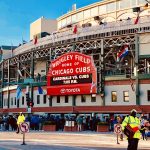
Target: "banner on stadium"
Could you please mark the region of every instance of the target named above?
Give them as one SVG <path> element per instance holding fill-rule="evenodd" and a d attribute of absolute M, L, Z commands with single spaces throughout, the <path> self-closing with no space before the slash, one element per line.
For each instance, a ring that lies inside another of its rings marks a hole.
<path fill-rule="evenodd" d="M 58 95 L 71 95 L 86 94 L 90 94 L 97 93 L 97 71 L 92 57 L 78 52 L 69 52 L 71 53 L 67 53 L 59 57 L 55 60 L 51 62 L 48 74 L 47 75 L 47 95 L 57 96 Z"/>

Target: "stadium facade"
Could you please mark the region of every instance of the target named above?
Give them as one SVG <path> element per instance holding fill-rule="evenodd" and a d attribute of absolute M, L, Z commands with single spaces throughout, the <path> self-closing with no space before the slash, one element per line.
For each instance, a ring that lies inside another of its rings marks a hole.
<path fill-rule="evenodd" d="M 32 30 L 30 36 L 31 41 L 14 49 L 11 56 L 7 57 L 1 61 L 1 80 L 0 113 L 8 113 L 27 112 L 26 93 L 26 89 L 29 89 L 30 97 L 34 103 L 34 107 L 30 108 L 32 113 L 49 113 L 56 114 L 60 113 L 67 114 L 69 113 L 90 114 L 94 113 L 99 114 L 129 113 L 132 108 L 137 109 L 138 113 L 143 113 L 150 115 L 150 33 L 150 5 L 144 0 L 106 0 L 89 5 L 82 8 L 76 9 L 76 5 L 74 5 L 72 11 L 58 18 L 57 21 L 46 22 L 42 22 L 44 18 L 40 18 L 40 23 L 35 22 L 30 26 Z M 79 70 L 75 69 L 76 74 L 72 74 L 73 70 L 68 70 L 64 72 L 64 68 L 75 67 L 75 62 L 80 63 Z M 22 88 L 22 94 L 17 101 L 16 97 L 16 90 L 18 85 Z M 96 70 L 96 74 L 88 70 L 91 66 Z M 39 94 L 39 87 L 43 89 L 42 94 Z M 38 27 L 34 26 L 42 26 L 39 31 Z M 52 29 L 48 31 L 48 25 Z M 85 72 L 83 67 L 87 67 Z M 57 73 L 56 69 L 60 69 Z"/>

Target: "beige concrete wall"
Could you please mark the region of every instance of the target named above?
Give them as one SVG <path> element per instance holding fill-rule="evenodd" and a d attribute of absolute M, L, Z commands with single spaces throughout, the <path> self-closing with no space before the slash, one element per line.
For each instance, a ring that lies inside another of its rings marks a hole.
<path fill-rule="evenodd" d="M 72 96 L 69 96 L 68 99 L 68 103 L 65 103 L 65 96 L 60 96 L 60 103 L 57 103 L 57 98 L 55 95 L 52 100 L 52 104 L 53 108 L 54 106 L 58 107 L 67 106 L 72 106 Z"/>
<path fill-rule="evenodd" d="M 124 106 L 131 105 L 136 105 L 136 95 L 134 91 L 133 92 L 130 85 L 115 85 L 113 86 L 105 86 L 105 105 L 108 106 L 113 106 L 120 105 Z M 96 97 L 96 102 L 91 102 L 91 95 L 86 95 L 86 102 L 81 102 L 81 95 L 77 95 L 76 98 L 76 106 L 101 106 L 103 105 L 103 101 L 99 94 Z M 149 84 L 143 84 L 141 85 L 140 86 L 140 97 L 141 105 L 150 105 L 150 101 L 147 100 L 147 90 L 150 90 L 150 88 Z M 72 102 L 73 98 L 72 96 L 69 96 L 68 101 L 68 103 L 65 103 L 65 98 L 64 96 L 60 96 L 60 103 L 57 103 L 57 98 L 55 95 L 52 100 L 52 106 L 55 107 L 72 106 Z M 49 105 L 49 100 L 47 95 L 47 97 L 46 104 L 43 103 L 43 96 L 44 95 L 40 94 L 40 104 L 37 104 L 37 95 L 39 95 L 38 90 L 35 90 L 34 93 L 34 100 L 33 98 L 34 103 L 34 107 L 48 107 Z M 11 93 L 10 96 L 10 108 L 17 108 L 17 103 L 15 106 L 14 104 L 16 93 Z M 123 97 L 123 91 L 129 91 L 129 102 L 124 102 Z M 117 93 L 117 102 L 112 102 L 111 99 L 111 93 L 112 91 L 116 91 Z M 27 108 L 26 101 L 26 97 L 24 100 L 24 105 L 22 105 L 22 98 L 20 98 L 20 102 L 19 107 L 22 108 Z M 11 98 L 13 98 L 13 105 L 11 105 Z M 7 99 L 7 95 L 5 93 L 4 98 L 5 99 Z M 21 93 L 23 94 L 21 95 L 25 97 L 25 93 Z M 47 92 L 45 89 L 44 91 L 45 95 Z M 6 106 L 3 108 L 7 108 L 7 106 Z"/>
<path fill-rule="evenodd" d="M 129 85 L 113 85 L 115 86 L 111 85 L 113 86 L 105 86 L 105 104 L 108 105 L 114 106 L 115 105 L 125 105 L 123 106 L 130 105 L 136 105 L 136 96 L 134 91 L 133 93 L 131 86 Z M 129 102 L 124 102 L 123 97 L 123 91 L 129 91 Z M 112 102 L 111 93 L 112 91 L 116 91 L 117 93 L 117 102 Z"/>
<path fill-rule="evenodd" d="M 102 101 L 101 97 L 97 95 L 96 98 L 96 102 L 91 102 L 91 96 L 90 95 L 86 95 L 86 102 L 82 103 L 81 101 L 81 97 L 82 96 L 78 95 L 76 97 L 76 106 L 102 106 Z M 72 106 L 72 102 L 73 98 L 72 96 L 69 96 L 69 102 L 67 103 L 65 103 L 65 98 L 66 97 L 62 96 L 60 98 L 60 103 L 57 103 L 57 97 L 53 97 L 52 101 L 53 105 L 54 106 L 58 107 L 65 106 Z"/>
<path fill-rule="evenodd" d="M 34 100 L 33 98 L 34 103 L 34 107 L 48 107 L 49 105 L 49 101 L 47 96 L 46 100 L 46 103 L 44 105 L 43 100 L 43 94 L 39 94 L 38 91 L 34 91 Z M 37 104 L 37 95 L 40 95 L 40 104 Z"/>
<path fill-rule="evenodd" d="M 42 20 L 41 25 L 41 31 L 44 32 L 51 33 L 57 30 L 57 20 L 51 20 L 42 18 L 41 22 Z"/>
<path fill-rule="evenodd" d="M 39 34 L 37 33 L 41 33 L 42 29 L 41 31 L 41 22 L 42 18 L 39 18 L 39 19 L 30 24 L 30 40 L 33 40 L 34 39 L 34 35 Z"/>
<path fill-rule="evenodd" d="M 79 94 L 76 98 L 76 106 L 102 106 L 103 104 L 103 102 L 100 96 L 98 94 L 96 97 L 96 102 L 91 102 L 91 95 L 86 95 L 86 102 L 82 102 L 81 100 L 81 96 Z"/>
<path fill-rule="evenodd" d="M 30 25 L 30 40 L 33 40 L 34 39 L 34 35 L 38 34 L 42 32 L 46 32 L 49 33 L 53 32 L 57 30 L 57 20 L 53 20 L 47 19 L 43 17 L 40 18 L 32 23 Z"/>
<path fill-rule="evenodd" d="M 140 104 L 143 105 L 150 105 L 150 101 L 148 101 L 147 92 L 149 89 L 150 91 L 150 85 L 148 84 L 141 84 L 140 87 Z"/>
<path fill-rule="evenodd" d="M 22 94 L 22 96 L 19 101 L 20 101 L 19 106 L 21 108 L 27 108 L 26 95 L 23 91 Z M 24 97 L 24 105 L 22 105 L 22 97 Z M 15 95 L 13 96 L 16 96 L 16 92 Z"/>

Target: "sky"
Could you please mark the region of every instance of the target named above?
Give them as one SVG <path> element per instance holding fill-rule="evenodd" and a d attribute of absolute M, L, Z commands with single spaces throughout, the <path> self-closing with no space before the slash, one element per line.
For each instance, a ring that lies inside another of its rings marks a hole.
<path fill-rule="evenodd" d="M 72 5 L 76 3 L 78 8 L 100 1 L 101 0 L 0 0 L 0 46 L 5 45 L 10 45 L 17 46 L 22 43 L 22 39 L 29 42 L 29 38 L 30 24 L 39 18 L 43 16 L 46 18 L 51 19 L 55 19 L 67 13 L 72 7 Z"/>

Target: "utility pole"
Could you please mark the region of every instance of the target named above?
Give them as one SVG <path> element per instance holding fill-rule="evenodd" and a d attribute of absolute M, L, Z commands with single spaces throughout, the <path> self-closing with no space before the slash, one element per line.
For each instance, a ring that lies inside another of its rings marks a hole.
<path fill-rule="evenodd" d="M 137 34 L 135 34 L 135 65 L 136 79 L 136 105 L 140 105 L 140 100 L 139 93 L 140 95 L 139 90 L 139 79 L 138 70 L 139 56 L 139 35 Z"/>

